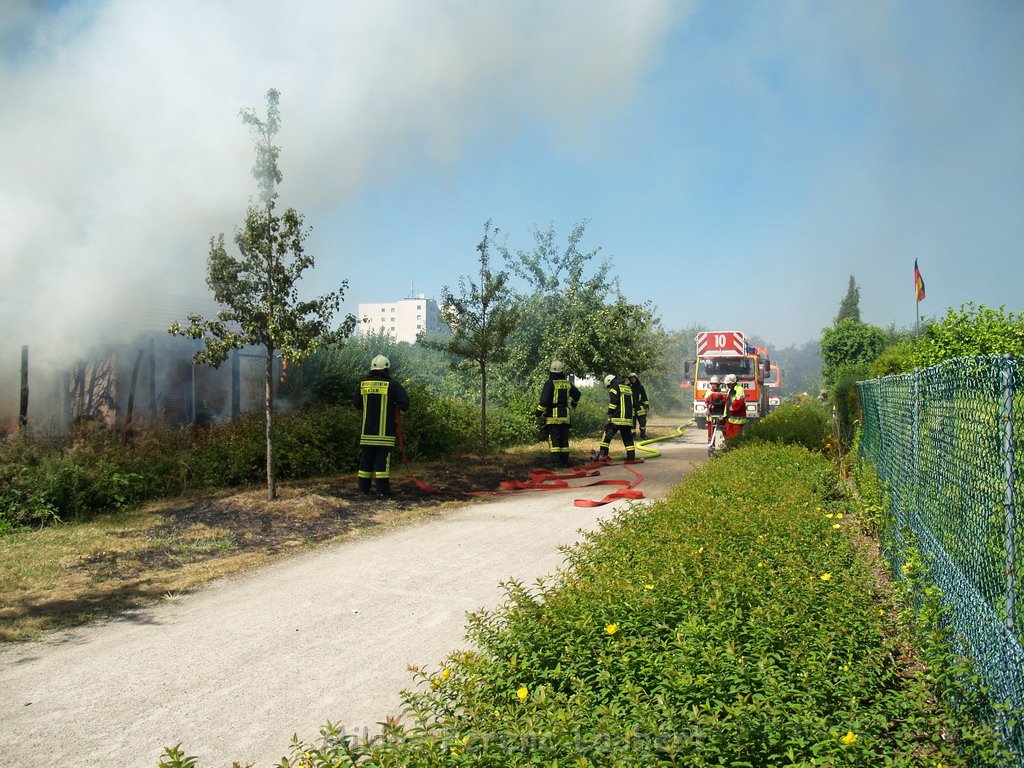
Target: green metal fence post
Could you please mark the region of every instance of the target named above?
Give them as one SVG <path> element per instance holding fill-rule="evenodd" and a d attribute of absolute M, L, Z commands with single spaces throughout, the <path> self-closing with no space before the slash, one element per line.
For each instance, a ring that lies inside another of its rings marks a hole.
<path fill-rule="evenodd" d="M 1003 403 L 1001 417 L 1003 466 L 1005 479 L 1004 504 L 1006 540 L 1006 625 L 1012 636 L 1015 632 L 1016 618 L 1016 586 L 1015 571 L 1016 559 L 1014 449 L 1014 432 L 1013 413 L 1015 382 L 1013 363 L 1009 355 L 1004 355 L 1001 368 Z"/>

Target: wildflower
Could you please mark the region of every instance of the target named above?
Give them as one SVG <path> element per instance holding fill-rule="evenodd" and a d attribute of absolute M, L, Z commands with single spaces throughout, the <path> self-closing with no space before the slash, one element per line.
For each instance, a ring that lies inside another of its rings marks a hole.
<path fill-rule="evenodd" d="M 843 513 L 837 513 L 836 516 L 837 519 L 843 519 L 844 516 Z"/>
<path fill-rule="evenodd" d="M 524 701 L 525 702 L 529 695 L 528 687 L 522 686 L 517 690 L 516 694 L 520 701 Z"/>
<path fill-rule="evenodd" d="M 877 614 L 879 617 L 884 616 L 885 612 L 885 610 L 880 608 L 879 610 L 878 608 Z"/>
<path fill-rule="evenodd" d="M 840 529 L 841 527 L 842 526 L 838 523 L 836 523 L 832 525 L 833 530 L 834 529 Z"/>
<path fill-rule="evenodd" d="M 616 634 L 619 630 L 619 626 L 615 623 L 613 623 L 606 625 L 605 630 L 607 634 L 612 636 Z"/>
<path fill-rule="evenodd" d="M 764 567 L 765 565 L 764 561 L 760 561 L 757 563 L 757 567 L 760 568 Z"/>
<path fill-rule="evenodd" d="M 827 581 L 831 580 L 832 576 L 830 573 L 824 573 L 820 575 L 820 579 L 823 581 Z"/>
<path fill-rule="evenodd" d="M 848 731 L 845 736 L 841 737 L 840 742 L 845 746 L 850 746 L 856 741 L 857 737 L 852 731 Z"/>
<path fill-rule="evenodd" d="M 644 587 L 645 590 L 652 590 L 654 589 L 654 585 L 652 584 L 645 584 Z"/>
<path fill-rule="evenodd" d="M 443 680 L 449 678 L 451 674 L 451 670 L 449 668 L 445 668 L 441 673 L 441 677 Z"/>
<path fill-rule="evenodd" d="M 827 519 L 831 519 L 834 517 L 833 513 L 829 513 L 825 515 Z M 820 511 L 820 508 L 819 509 Z"/>

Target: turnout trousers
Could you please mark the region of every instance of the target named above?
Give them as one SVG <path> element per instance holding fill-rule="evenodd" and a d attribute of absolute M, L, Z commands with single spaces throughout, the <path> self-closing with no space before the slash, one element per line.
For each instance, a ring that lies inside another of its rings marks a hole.
<path fill-rule="evenodd" d="M 390 496 L 390 469 L 392 446 L 361 445 L 359 456 L 358 481 L 359 491 L 363 493 L 370 493 L 374 478 L 376 478 L 376 489 L 378 494 L 384 496 Z"/>
<path fill-rule="evenodd" d="M 633 430 L 631 424 L 619 425 L 608 423 L 605 428 L 604 436 L 600 444 L 600 456 L 608 456 L 611 442 L 617 432 L 621 434 L 622 441 L 626 451 L 626 458 L 631 461 L 635 459 L 634 439 Z"/>
<path fill-rule="evenodd" d="M 563 467 L 569 465 L 569 440 L 570 424 L 547 424 L 547 428 L 549 448 L 551 460 L 554 465 Z"/>

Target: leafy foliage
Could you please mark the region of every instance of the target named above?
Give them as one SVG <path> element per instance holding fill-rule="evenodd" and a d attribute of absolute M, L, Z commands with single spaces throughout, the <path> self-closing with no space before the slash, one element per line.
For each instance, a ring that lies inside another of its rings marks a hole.
<path fill-rule="evenodd" d="M 569 568 L 552 581 L 529 588 L 514 581 L 506 584 L 506 605 L 470 617 L 469 638 L 474 650 L 454 653 L 435 671 L 416 669 L 417 690 L 407 693 L 403 720 L 386 722 L 382 736 L 367 743 L 328 723 L 316 745 L 296 741 L 282 767 L 610 765 L 620 766 L 919 765 L 1000 765 L 1006 756 L 992 732 L 937 695 L 946 681 L 940 643 L 922 642 L 923 658 L 907 658 L 915 636 L 853 542 L 858 532 L 849 513 L 856 508 L 836 490 L 834 468 L 822 457 L 794 447 L 750 446 L 704 466 L 661 503 L 625 510 L 568 551 Z"/>
<path fill-rule="evenodd" d="M 886 346 L 886 334 L 878 327 L 850 319 L 844 319 L 822 330 L 821 341 L 822 374 L 827 386 L 832 387 L 842 378 L 852 376 L 866 377 L 871 364 L 876 360 Z"/>
<path fill-rule="evenodd" d="M 852 320 L 857 322 L 861 321 L 859 302 L 860 298 L 860 290 L 853 275 L 850 275 L 847 292 L 842 301 L 836 317 L 833 323 L 837 325 L 844 320 Z"/>
<path fill-rule="evenodd" d="M 508 358 L 507 340 L 519 322 L 521 314 L 507 287 L 508 273 L 491 271 L 489 250 L 491 236 L 489 220 L 485 225 L 484 237 L 477 247 L 479 254 L 479 283 L 464 277 L 459 280 L 460 293 L 457 297 L 446 285 L 441 313 L 452 332 L 444 340 L 419 339 L 424 346 L 443 350 L 457 360 L 461 358 L 476 367 L 480 377 L 481 441 L 484 446 L 488 445 L 487 403 L 488 366 Z"/>
<path fill-rule="evenodd" d="M 946 316 L 940 321 L 927 324 L 918 346 L 917 361 L 919 366 L 924 367 L 957 357 L 1006 354 L 1024 359 L 1024 314 L 1007 311 L 1002 305 L 997 310 L 971 302 L 957 309 L 947 308 Z"/>
<path fill-rule="evenodd" d="M 343 298 L 347 280 L 336 291 L 313 300 L 301 300 L 297 285 L 304 271 L 314 266 L 314 257 L 305 252 L 303 243 L 308 235 L 301 215 L 289 207 L 281 217 L 275 214 L 277 186 L 283 178 L 277 163 L 280 149 L 272 142 L 280 126 L 279 95 L 275 89 L 267 92 L 267 116 L 261 120 L 252 110 L 242 110 L 243 121 L 253 127 L 257 159 L 252 171 L 259 187 L 259 204 L 250 204 L 243 230 L 236 231 L 235 242 L 241 255 L 237 258 L 227 253 L 223 234 L 211 239 L 207 283 L 220 307 L 216 320 L 189 314 L 187 328 L 176 322 L 169 327 L 170 333 L 204 341 L 205 346 L 194 355 L 194 362 L 220 366 L 231 351 L 253 343 L 266 350 L 265 407 L 267 451 L 266 468 L 269 498 L 275 498 L 273 419 L 273 358 L 276 350 L 292 362 L 302 362 L 319 344 L 341 340 L 351 332 L 355 321 L 351 315 L 334 331 L 330 326 Z"/>
<path fill-rule="evenodd" d="M 611 261 L 607 258 L 591 270 L 591 264 L 600 251 L 600 247 L 584 252 L 580 247 L 587 221 L 572 227 L 564 247 L 558 247 L 553 224 L 545 230 L 534 229 L 534 250 L 512 252 L 504 245 L 497 245 L 512 274 L 523 282 L 515 295 L 522 310 L 522 321 L 509 339 L 510 356 L 502 371 L 511 383 L 544 379 L 549 360 L 557 358 L 565 364 L 566 370 L 582 376 L 624 375 L 630 369 L 643 375 L 661 367 L 660 323 L 650 303 L 634 304 L 621 294 L 617 278 L 611 275 Z"/>
<path fill-rule="evenodd" d="M 739 443 L 754 442 L 767 442 L 801 446 L 809 450 L 821 452 L 833 449 L 832 431 L 827 411 L 821 403 L 808 397 L 802 397 L 793 401 L 784 403 L 771 413 L 744 428 L 739 439 Z"/>

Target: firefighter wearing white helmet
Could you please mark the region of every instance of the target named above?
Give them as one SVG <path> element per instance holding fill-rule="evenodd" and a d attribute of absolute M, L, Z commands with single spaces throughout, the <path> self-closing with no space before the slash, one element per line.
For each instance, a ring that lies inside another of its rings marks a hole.
<path fill-rule="evenodd" d="M 390 462 L 397 435 L 397 411 L 408 411 L 410 404 L 409 396 L 401 384 L 390 376 L 390 360 L 383 355 L 377 355 L 371 360 L 369 373 L 356 386 L 352 399 L 353 405 L 362 412 L 358 477 L 358 488 L 361 493 L 370 494 L 375 480 L 377 496 L 387 498 L 391 497 L 390 479 Z"/>
<path fill-rule="evenodd" d="M 742 384 L 737 381 L 737 377 L 733 374 L 727 374 L 724 379 L 728 395 L 726 413 L 725 435 L 726 441 L 731 441 L 741 433 L 746 422 L 746 409 L 745 390 Z"/>
<path fill-rule="evenodd" d="M 707 419 L 707 428 L 709 451 L 713 448 L 715 430 L 722 427 L 722 422 L 725 418 L 728 399 L 728 392 L 722 391 L 719 377 L 715 375 L 709 379 L 709 391 L 705 398 L 705 403 Z"/>
<path fill-rule="evenodd" d="M 627 382 L 623 382 L 613 375 L 609 375 L 604 378 L 605 385 L 609 392 L 608 419 L 600 446 L 599 460 L 608 460 L 611 441 L 617 432 L 620 434 L 625 448 L 627 461 L 635 461 L 635 454 L 633 428 L 633 413 L 634 401 L 632 389 Z"/>
<path fill-rule="evenodd" d="M 650 402 L 645 388 L 635 372 L 631 372 L 626 376 L 633 393 L 634 403 L 634 430 L 639 425 L 639 435 L 640 439 L 645 439 L 646 435 L 647 415 L 650 409 Z"/>
<path fill-rule="evenodd" d="M 581 395 L 580 391 L 565 375 L 563 362 L 554 359 L 549 366 L 549 376 L 542 387 L 534 415 L 538 422 L 544 425 L 549 446 L 550 460 L 554 467 L 566 467 L 570 465 L 569 437 L 570 427 L 570 411 L 576 408 Z"/>

